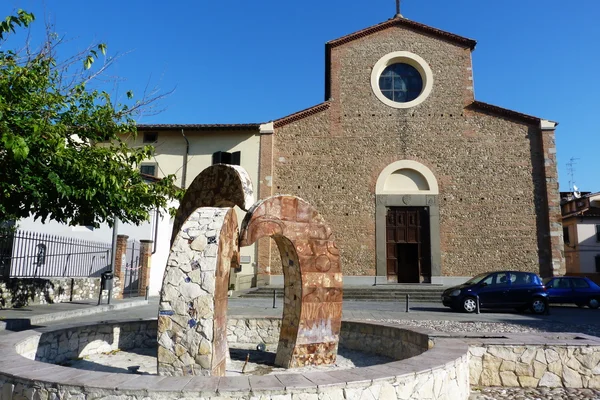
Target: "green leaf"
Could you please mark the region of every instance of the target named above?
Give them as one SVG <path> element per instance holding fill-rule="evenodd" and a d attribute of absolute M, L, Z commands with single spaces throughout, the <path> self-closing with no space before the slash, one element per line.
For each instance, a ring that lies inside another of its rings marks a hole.
<path fill-rule="evenodd" d="M 90 69 L 94 61 L 94 58 L 91 56 L 89 55 L 85 58 L 84 63 L 84 69 L 86 69 L 86 70 Z"/>
<path fill-rule="evenodd" d="M 174 185 L 175 177 L 171 176 L 152 184 L 144 183 L 136 166 L 153 155 L 151 149 L 133 147 L 126 139 L 137 131 L 126 106 L 115 105 L 108 94 L 85 85 L 90 74 L 83 74 L 79 71 L 62 69 L 65 60 L 71 60 L 68 55 L 63 59 L 58 59 L 43 50 L 29 57 L 20 57 L 20 50 L 1 48 L 0 56 L 0 220 L 20 219 L 30 216 L 66 223 L 92 220 L 94 224 L 113 221 L 115 215 L 124 222 L 142 223 L 156 206 L 165 210 L 169 200 L 179 197 L 179 191 Z M 17 14 L 0 20 L 0 39 L 14 32 L 18 35 L 21 30 L 14 27 L 29 25 L 34 19 L 33 15 L 20 10 Z M 82 62 L 85 70 L 90 69 L 100 53 L 105 54 L 107 45 L 99 44 L 83 56 L 75 55 L 77 62 Z M 56 35 L 49 34 L 44 43 L 30 47 L 44 49 L 60 44 Z M 65 89 L 65 81 L 71 82 L 74 75 L 81 78 Z M 127 98 L 133 98 L 133 92 L 128 91 Z M 52 54 L 63 54 L 62 48 Z"/>

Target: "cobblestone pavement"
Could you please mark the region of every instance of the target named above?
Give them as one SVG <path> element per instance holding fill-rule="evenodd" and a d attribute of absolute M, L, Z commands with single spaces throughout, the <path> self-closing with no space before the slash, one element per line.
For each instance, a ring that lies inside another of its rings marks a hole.
<path fill-rule="evenodd" d="M 600 337 L 600 326 L 587 324 L 570 324 L 552 321 L 539 321 L 531 322 L 527 325 L 515 323 L 467 321 L 433 320 L 377 319 L 369 319 L 372 321 L 376 321 L 414 327 L 428 328 L 439 332 L 454 333 L 468 332 L 487 333 L 520 333 L 543 332 L 565 332 L 582 333 Z"/>
<path fill-rule="evenodd" d="M 488 387 L 486 388 L 472 388 L 469 400 L 600 400 L 600 390 L 561 388 L 525 388 Z"/>

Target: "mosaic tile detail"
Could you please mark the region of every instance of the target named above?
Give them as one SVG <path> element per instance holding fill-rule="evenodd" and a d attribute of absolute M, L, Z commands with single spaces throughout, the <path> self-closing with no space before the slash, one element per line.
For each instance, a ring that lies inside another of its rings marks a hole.
<path fill-rule="evenodd" d="M 227 339 L 227 295 L 231 263 L 239 264 L 238 225 L 235 211 L 230 208 L 202 207 L 193 212 L 185 222 L 176 236 L 168 259 L 162 286 L 158 317 L 158 374 L 173 376 L 200 375 L 224 376 L 225 367 L 228 350 Z M 208 237 L 214 237 L 214 243 L 209 243 Z"/>
<path fill-rule="evenodd" d="M 249 246 L 264 237 L 271 237 L 277 244 L 281 257 L 284 274 L 284 302 L 283 319 L 275 364 L 283 367 L 291 368 L 309 365 L 333 364 L 336 359 L 342 312 L 342 275 L 338 248 L 335 243 L 331 229 L 318 212 L 307 202 L 297 197 L 280 195 L 268 198 L 257 203 L 248 212 L 242 224 L 240 235 L 240 246 Z"/>
<path fill-rule="evenodd" d="M 187 218 L 193 211 L 201 207 L 229 207 L 233 208 L 236 205 L 243 210 L 248 210 L 254 202 L 253 186 L 250 178 L 245 169 L 239 166 L 222 164 L 217 164 L 209 167 L 202 171 L 194 180 L 187 189 L 174 220 L 173 234 L 171 240 L 172 245 L 176 235 Z"/>

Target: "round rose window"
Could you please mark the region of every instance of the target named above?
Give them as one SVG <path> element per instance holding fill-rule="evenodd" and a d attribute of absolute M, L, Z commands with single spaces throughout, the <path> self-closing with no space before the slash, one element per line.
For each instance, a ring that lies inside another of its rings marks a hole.
<path fill-rule="evenodd" d="M 383 95 L 390 100 L 395 102 L 404 103 L 415 100 L 421 93 L 423 88 L 423 78 L 417 69 L 411 65 L 404 63 L 396 63 L 386 67 L 380 76 L 379 81 L 379 87 Z"/>

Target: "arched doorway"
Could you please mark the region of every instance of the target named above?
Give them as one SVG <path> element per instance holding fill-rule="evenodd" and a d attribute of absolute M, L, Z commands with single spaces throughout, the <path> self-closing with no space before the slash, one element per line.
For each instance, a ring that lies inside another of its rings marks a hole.
<path fill-rule="evenodd" d="M 376 187 L 376 227 L 377 271 L 378 281 L 405 283 L 430 283 L 432 276 L 440 276 L 441 265 L 439 226 L 438 186 L 434 174 L 425 166 L 415 161 L 403 160 L 388 165 L 379 175 Z"/>

